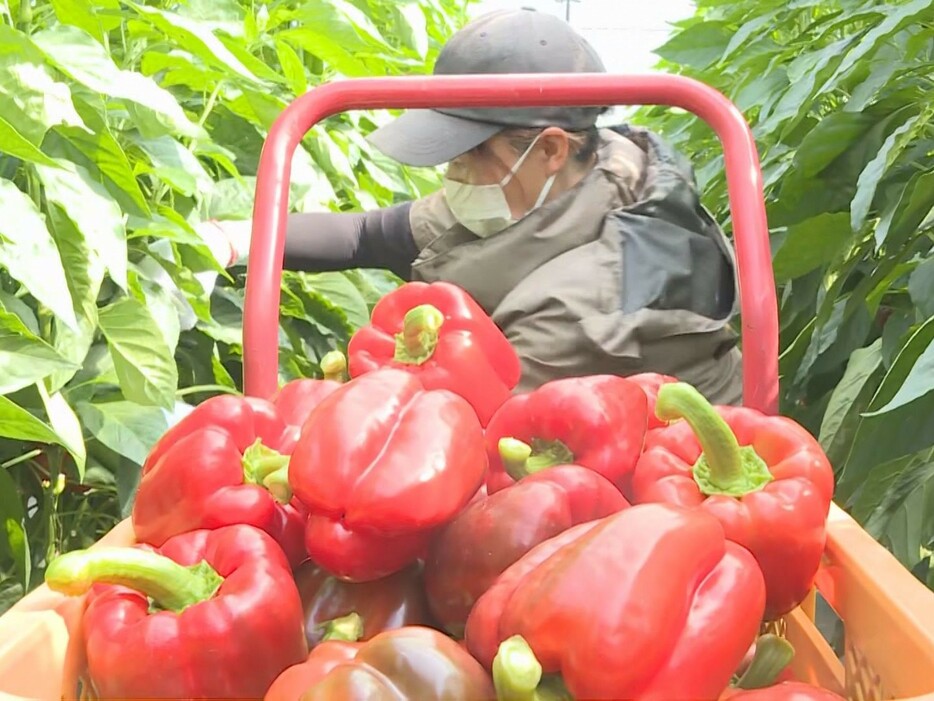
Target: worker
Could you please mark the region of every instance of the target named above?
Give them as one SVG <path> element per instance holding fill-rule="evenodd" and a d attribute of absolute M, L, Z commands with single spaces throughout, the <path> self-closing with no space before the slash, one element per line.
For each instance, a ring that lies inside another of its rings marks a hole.
<path fill-rule="evenodd" d="M 284 265 L 287 270 L 316 271 L 368 268 L 387 268 L 406 280 L 447 281 L 467 290 L 502 329 L 522 361 L 522 376 L 518 391 L 527 391 L 553 379 L 590 374 L 664 373 L 695 385 L 711 401 L 726 404 L 742 403 L 741 356 L 731 322 L 738 308 L 734 256 L 728 240 L 700 202 L 691 165 L 650 130 L 628 126 L 598 128 L 597 119 L 608 108 L 552 107 L 544 108 L 411 109 L 368 136 L 370 143 L 393 160 L 412 166 L 446 166 L 441 190 L 420 199 L 373 211 L 346 213 L 319 212 L 290 214 L 287 226 Z M 529 10 L 495 12 L 476 18 L 451 37 L 437 57 L 434 74 L 561 73 L 606 72 L 593 48 L 561 18 Z M 242 224 L 218 223 L 242 253 L 248 248 Z"/>

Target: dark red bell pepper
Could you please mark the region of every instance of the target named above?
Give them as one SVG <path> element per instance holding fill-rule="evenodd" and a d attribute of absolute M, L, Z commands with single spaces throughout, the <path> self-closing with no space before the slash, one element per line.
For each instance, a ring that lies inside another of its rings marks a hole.
<path fill-rule="evenodd" d="M 577 465 L 562 465 L 534 474 L 486 498 L 472 502 L 434 538 L 425 565 L 425 585 L 432 613 L 450 634 L 462 638 L 467 618 L 474 603 L 493 583 L 499 574 L 537 544 L 562 532 L 574 525 L 606 516 L 621 510 L 629 505 L 617 487 L 597 473 Z"/>
<path fill-rule="evenodd" d="M 490 421 L 486 433 L 487 451 L 490 467 L 487 483 L 488 491 L 492 494 L 528 474 L 560 464 L 577 464 L 598 472 L 619 487 L 624 488 L 641 451 L 647 426 L 647 396 L 638 385 L 622 377 L 606 375 L 555 379 L 529 393 L 516 395 L 507 400 Z M 504 465 L 499 442 L 504 439 L 514 439 L 531 446 L 531 456 L 525 461 L 513 460 Z"/>
<path fill-rule="evenodd" d="M 273 405 L 263 400 L 224 395 L 209 399 L 169 430 L 157 444 L 146 463 L 131 513 L 135 534 L 140 542 L 160 546 L 169 538 L 188 531 L 243 523 L 256 526 L 271 535 L 283 548 L 294 566 L 305 559 L 303 536 L 306 521 L 303 506 L 292 498 L 287 476 L 289 457 L 281 451 L 290 451 L 292 439 Z"/>
<path fill-rule="evenodd" d="M 313 648 L 305 662 L 289 667 L 273 683 L 264 697 L 264 701 L 299 701 L 304 693 L 326 677 L 331 670 L 340 665 L 352 661 L 362 644 L 354 641 L 328 640 Z"/>
<path fill-rule="evenodd" d="M 757 636 L 766 594 L 762 574 L 749 552 L 726 539 L 718 520 L 703 511 L 662 504 L 634 506 L 599 520 L 584 523 L 538 545 L 507 569 L 476 603 L 467 621 L 466 638 L 470 651 L 493 673 L 499 691 L 530 698 L 541 677 L 535 674 L 533 655 L 544 674 L 559 674 L 574 699 L 717 699 Z"/>
<path fill-rule="evenodd" d="M 641 373 L 635 375 L 627 376 L 627 379 L 635 383 L 640 386 L 646 394 L 648 401 L 648 430 L 667 425 L 668 422 L 661 419 L 655 414 L 655 407 L 659 388 L 664 384 L 679 382 L 676 377 L 655 373 Z"/>
<path fill-rule="evenodd" d="M 374 307 L 370 324 L 359 329 L 349 341 L 348 352 L 350 377 L 355 377 L 385 367 L 404 369 L 417 375 L 427 389 L 448 389 L 467 399 L 485 427 L 494 412 L 509 396 L 518 383 L 521 372 L 518 356 L 504 335 L 492 320 L 466 291 L 448 282 L 409 282 L 382 297 Z"/>
<path fill-rule="evenodd" d="M 437 630 L 416 626 L 412 626 L 381 633 L 370 641 L 360 644 L 352 660 L 330 668 L 320 681 L 310 684 L 300 697 L 280 697 L 275 701 L 320 701 L 325 700 L 346 701 L 353 699 L 384 699 L 396 701 L 471 701 L 494 698 L 494 691 L 489 676 L 477 661 L 457 643 Z M 304 671 L 308 675 L 316 675 L 314 665 L 309 664 Z M 334 643 L 324 642 L 316 650 L 327 648 Z"/>
<path fill-rule="evenodd" d="M 194 531 L 172 538 L 157 550 L 145 545 L 126 548 L 98 548 L 67 553 L 50 562 L 44 579 L 51 589 L 72 595 L 89 594 L 82 624 L 89 676 L 98 698 L 260 698 L 282 670 L 307 658 L 308 650 L 302 627 L 302 607 L 288 562 L 279 546 L 265 533 L 249 525 L 235 525 L 213 530 Z"/>
<path fill-rule="evenodd" d="M 302 426 L 314 408 L 327 396 L 339 387 L 345 379 L 346 357 L 338 351 L 328 352 L 321 360 L 320 365 L 324 375 L 323 379 L 304 378 L 291 381 L 282 386 L 274 396 L 272 402 L 286 426 L 292 446 L 298 439 Z"/>
<path fill-rule="evenodd" d="M 636 502 L 662 501 L 687 506 L 698 506 L 718 517 L 729 538 L 752 551 L 765 575 L 768 594 L 766 619 L 775 619 L 797 606 L 810 591 L 824 551 L 826 536 L 825 526 L 834 489 L 833 469 L 816 439 L 792 419 L 767 415 L 746 407 L 712 407 L 692 386 L 681 383 L 661 386 L 656 409 L 660 417 L 675 423 L 650 433 L 633 479 L 632 494 Z"/>
<path fill-rule="evenodd" d="M 305 633 L 310 647 L 322 642 L 332 621 L 353 613 L 360 617 L 363 628 L 359 639 L 367 640 L 384 631 L 411 625 L 433 625 L 426 598 L 421 563 L 415 563 L 396 573 L 376 581 L 353 583 L 338 579 L 310 560 L 296 570 L 295 577 L 302 600 L 305 617 Z"/>
<path fill-rule="evenodd" d="M 423 554 L 434 529 L 453 518 L 474 496 L 483 481 L 487 466 L 482 429 L 473 408 L 462 398 L 446 390 L 427 391 L 414 374 L 394 369 L 381 369 L 351 380 L 322 401 L 306 422 L 290 461 L 289 480 L 295 494 L 310 512 L 305 540 L 308 553 L 313 560 L 339 578 L 361 582 L 381 578 L 405 567 Z"/>

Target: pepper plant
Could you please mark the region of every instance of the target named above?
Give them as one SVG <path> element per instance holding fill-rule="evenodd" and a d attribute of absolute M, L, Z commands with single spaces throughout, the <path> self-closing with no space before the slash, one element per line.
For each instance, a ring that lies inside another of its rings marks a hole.
<path fill-rule="evenodd" d="M 199 235 L 199 223 L 211 218 L 246 219 L 251 213 L 257 165 L 266 132 L 289 101 L 322 82 L 340 78 L 425 72 L 448 35 L 465 21 L 465 3 L 458 0 L 156 0 L 8 0 L 0 4 L 0 518 L 0 612 L 41 580 L 46 560 L 59 551 L 85 547 L 129 512 L 144 456 L 178 411 L 215 393 L 240 391 L 243 269 L 225 270 L 225 257 Z M 432 173 L 405 170 L 370 150 L 363 138 L 380 117 L 366 112 L 330 117 L 311 131 L 293 160 L 292 208 L 297 211 L 371 208 L 419 195 L 437 186 Z M 319 375 L 318 358 L 342 346 L 396 279 L 377 270 L 287 276 L 283 281 L 280 376 L 284 379 Z"/>

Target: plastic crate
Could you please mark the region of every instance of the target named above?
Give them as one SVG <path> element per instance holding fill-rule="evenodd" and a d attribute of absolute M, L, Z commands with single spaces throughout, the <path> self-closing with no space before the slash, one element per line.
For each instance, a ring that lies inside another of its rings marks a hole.
<path fill-rule="evenodd" d="M 267 311 L 278 308 L 291 159 L 299 142 L 314 124 L 332 114 L 351 109 L 499 106 L 642 104 L 673 105 L 693 112 L 711 124 L 723 143 L 737 256 L 743 321 L 744 404 L 772 413 L 777 409 L 778 386 L 777 367 L 778 331 L 776 302 L 758 156 L 752 136 L 742 114 L 722 94 L 703 84 L 680 76 L 658 75 L 626 76 L 597 74 L 593 75 L 545 75 L 459 76 L 346 80 L 319 87 L 298 99 L 278 118 L 266 141 L 259 169 L 244 319 L 244 383 L 247 394 L 269 397 L 277 388 L 278 319 Z M 797 649 L 792 667 L 798 678 L 842 694 L 853 701 L 884 699 L 934 701 L 934 594 L 904 569 L 896 559 L 838 507 L 832 506 L 828 522 L 828 543 L 816 584 L 816 594 L 774 626 Z M 64 597 L 41 585 L 0 618 L 0 699 L 78 699 L 79 680 L 85 666 L 81 626 L 84 597 Z M 817 592 L 843 621 L 844 653 L 838 656 L 813 622 Z M 128 545 L 134 541 L 131 523 L 123 521 L 93 547 Z"/>

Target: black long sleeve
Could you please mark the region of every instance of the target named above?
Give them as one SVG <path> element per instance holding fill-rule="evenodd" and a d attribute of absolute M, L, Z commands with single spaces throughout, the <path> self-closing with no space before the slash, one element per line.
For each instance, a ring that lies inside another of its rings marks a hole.
<path fill-rule="evenodd" d="M 389 270 L 405 280 L 409 278 L 412 264 L 419 252 L 413 237 L 409 218 L 410 202 L 387 208 L 359 213 L 299 213 L 290 215 L 287 224 L 284 265 L 286 269 L 310 272 L 359 268 L 379 268 Z"/>

